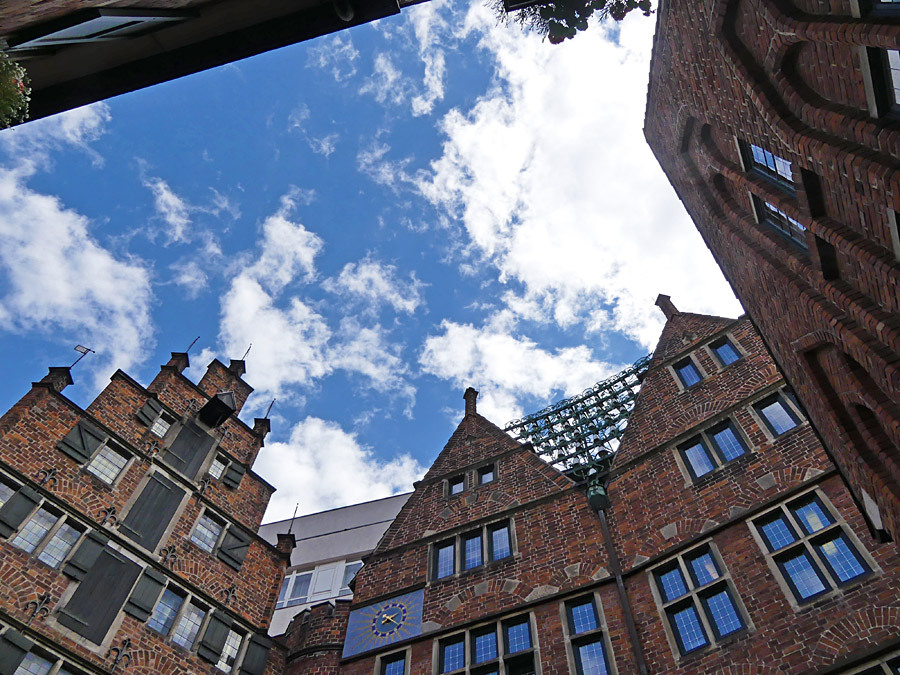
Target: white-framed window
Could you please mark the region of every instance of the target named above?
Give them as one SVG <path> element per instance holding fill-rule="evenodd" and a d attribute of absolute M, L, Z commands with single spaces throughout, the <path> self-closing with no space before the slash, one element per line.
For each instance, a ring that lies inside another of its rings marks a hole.
<path fill-rule="evenodd" d="M 356 561 L 341 561 L 324 563 L 311 570 L 298 570 L 287 574 L 283 581 L 276 604 L 276 609 L 298 606 L 353 594 L 348 585 L 358 571 L 362 566 L 362 561 Z"/>

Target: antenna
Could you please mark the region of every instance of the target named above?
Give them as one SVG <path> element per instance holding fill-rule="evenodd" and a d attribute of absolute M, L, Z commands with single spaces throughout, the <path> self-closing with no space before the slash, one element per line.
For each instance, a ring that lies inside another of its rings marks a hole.
<path fill-rule="evenodd" d="M 268 419 L 270 413 L 274 404 L 277 399 L 273 398 L 272 402 L 269 405 L 265 414 L 264 419 Z"/>
<path fill-rule="evenodd" d="M 198 335 L 192 342 L 187 349 L 185 353 L 189 353 L 190 349 L 195 345 L 198 340 L 199 340 L 200 336 Z"/>
<path fill-rule="evenodd" d="M 297 511 L 299 507 L 299 503 L 300 502 L 296 503 L 294 512 L 292 517 L 290 526 L 289 527 L 288 534 L 291 534 L 293 525 L 296 518 Z"/>
<path fill-rule="evenodd" d="M 70 367 L 73 367 L 89 353 L 96 353 L 95 350 L 86 347 L 79 344 L 74 347 L 74 350 L 82 354 L 76 360 Z"/>
<path fill-rule="evenodd" d="M 248 355 L 252 347 L 252 343 L 249 345 L 241 360 L 245 360 L 247 355 Z"/>

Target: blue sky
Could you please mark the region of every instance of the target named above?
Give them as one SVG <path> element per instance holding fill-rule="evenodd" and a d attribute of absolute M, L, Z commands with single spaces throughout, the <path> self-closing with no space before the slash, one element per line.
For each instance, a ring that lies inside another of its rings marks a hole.
<path fill-rule="evenodd" d="M 171 351 L 183 351 L 198 335 L 188 376 L 197 381 L 212 358 L 239 358 L 252 342 L 245 379 L 256 388 L 241 417 L 252 421 L 276 398 L 272 431 L 255 469 L 279 489 L 267 518 L 288 517 L 297 501 L 308 512 L 407 490 L 433 459 L 462 415 L 462 390 L 470 385 L 480 390 L 479 411 L 499 424 L 581 390 L 651 350 L 663 323 L 653 299 L 666 291 L 683 310 L 736 316 L 741 310 L 640 135 L 654 19 L 631 15 L 621 27 L 597 25 L 560 47 L 502 24 L 479 2 L 433 0 L 389 19 L 263 55 L 0 133 L 0 343 L 6 364 L 0 408 L 7 409 L 51 366 L 72 363 L 77 342 L 98 351 L 78 364 L 68 396 L 85 407 L 119 367 L 146 385 Z"/>

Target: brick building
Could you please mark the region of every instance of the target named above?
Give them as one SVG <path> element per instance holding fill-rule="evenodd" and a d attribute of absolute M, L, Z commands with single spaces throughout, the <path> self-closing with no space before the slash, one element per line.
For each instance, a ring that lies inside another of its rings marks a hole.
<path fill-rule="evenodd" d="M 900 537 L 900 202 L 900 4 L 886 0 L 664 0 L 660 3 L 644 130 L 654 152 L 731 285 L 809 413 L 872 528 L 885 536 Z"/>

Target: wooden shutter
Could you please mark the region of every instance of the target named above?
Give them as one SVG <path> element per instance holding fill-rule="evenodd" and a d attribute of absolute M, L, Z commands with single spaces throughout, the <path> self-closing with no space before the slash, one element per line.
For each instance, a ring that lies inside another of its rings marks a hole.
<path fill-rule="evenodd" d="M 240 672 L 241 675 L 263 675 L 267 661 L 272 642 L 269 638 L 258 634 L 251 634 Z"/>
<path fill-rule="evenodd" d="M 56 447 L 62 452 L 81 465 L 87 462 L 106 439 L 107 435 L 103 433 L 82 419 L 60 442 Z"/>
<path fill-rule="evenodd" d="M 140 495 L 132 505 L 124 520 L 119 525 L 120 532 L 150 551 L 154 551 L 185 495 L 185 491 L 178 487 L 170 480 L 159 472 L 151 473 Z"/>
<path fill-rule="evenodd" d="M 221 545 L 217 554 L 219 558 L 238 571 L 242 565 L 247 554 L 252 537 L 249 533 L 236 526 L 232 526 L 226 531 Z"/>
<path fill-rule="evenodd" d="M 94 564 L 108 541 L 108 538 L 96 531 L 91 530 L 84 538 L 72 556 L 62 570 L 65 575 L 77 580 L 81 581 Z"/>
<path fill-rule="evenodd" d="M 244 467 L 236 462 L 231 462 L 223 476 L 222 480 L 227 487 L 235 489 L 239 486 L 241 480 L 246 471 Z"/>
<path fill-rule="evenodd" d="M 6 501 L 0 510 L 0 537 L 8 537 L 19 528 L 19 527 L 32 512 L 41 500 L 40 494 L 27 486 L 23 486 L 11 497 Z"/>
<path fill-rule="evenodd" d="M 168 465 L 182 473 L 193 481 L 196 477 L 201 465 L 205 462 L 210 450 L 215 443 L 215 439 L 193 422 L 189 420 L 178 434 L 162 458 Z"/>
<path fill-rule="evenodd" d="M 212 613 L 203 636 L 200 642 L 197 653 L 199 657 L 211 663 L 217 663 L 221 655 L 229 632 L 232 624 L 231 620 L 223 613 L 217 611 Z"/>
<path fill-rule="evenodd" d="M 162 411 L 163 409 L 161 404 L 154 398 L 149 398 L 144 405 L 136 414 L 137 418 L 144 424 L 148 426 L 152 425 Z"/>
<path fill-rule="evenodd" d="M 13 629 L 8 629 L 0 638 L 0 675 L 14 675 L 25 656 L 33 645 L 32 641 L 28 639 Z"/>
<path fill-rule="evenodd" d="M 166 583 L 166 576 L 152 569 L 148 568 L 143 572 L 125 606 L 124 611 L 143 622 L 149 618 Z"/>
<path fill-rule="evenodd" d="M 94 564 L 79 585 L 65 607 L 59 610 L 58 620 L 61 625 L 65 626 L 94 643 L 100 644 L 121 609 L 141 570 L 140 566 L 117 552 L 108 548 L 103 550 Z"/>

